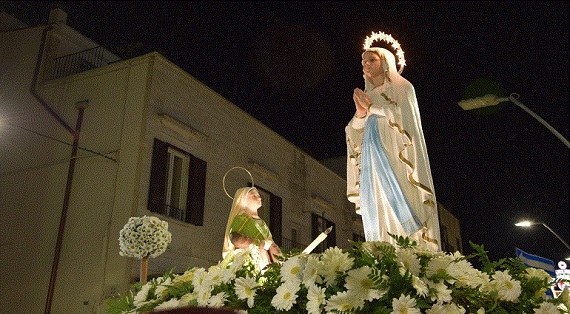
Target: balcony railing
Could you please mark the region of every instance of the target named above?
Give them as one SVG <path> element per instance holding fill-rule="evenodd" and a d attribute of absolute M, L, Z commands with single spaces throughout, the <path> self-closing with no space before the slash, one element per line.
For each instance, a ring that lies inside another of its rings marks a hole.
<path fill-rule="evenodd" d="M 60 57 L 55 59 L 55 63 L 53 77 L 55 79 L 79 73 L 106 65 L 110 63 L 105 57 L 108 53 L 104 48 L 100 46 L 72 54 Z"/>

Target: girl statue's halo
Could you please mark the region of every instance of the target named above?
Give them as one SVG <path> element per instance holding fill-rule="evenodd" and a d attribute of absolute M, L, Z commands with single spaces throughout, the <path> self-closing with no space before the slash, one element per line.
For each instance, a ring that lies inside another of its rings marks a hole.
<path fill-rule="evenodd" d="M 227 191 L 225 183 L 226 177 L 232 170 L 237 169 L 241 169 L 247 172 L 251 180 L 252 187 L 254 186 L 254 182 L 252 174 L 246 169 L 242 167 L 236 166 L 237 167 L 233 167 L 228 170 L 223 177 L 223 187 L 224 191 L 229 198 L 233 200 L 233 198 Z"/>
<path fill-rule="evenodd" d="M 390 34 L 386 34 L 380 31 L 378 32 L 374 32 L 369 36 L 366 37 L 364 44 L 364 50 L 369 49 L 374 42 L 380 40 L 392 45 L 391 46 L 396 50 L 396 55 L 398 59 L 399 68 L 398 73 L 401 74 L 406 64 L 403 51 L 398 41 L 393 38 Z"/>

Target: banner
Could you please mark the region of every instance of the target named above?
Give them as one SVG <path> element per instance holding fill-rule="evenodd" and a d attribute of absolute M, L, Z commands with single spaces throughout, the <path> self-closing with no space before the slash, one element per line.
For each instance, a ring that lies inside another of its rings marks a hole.
<path fill-rule="evenodd" d="M 556 277 L 554 261 L 541 257 L 536 255 L 530 254 L 515 247 L 516 251 L 516 255 L 519 260 L 524 264 L 529 267 L 537 268 L 542 269 L 547 272 L 550 276 L 554 278 Z"/>

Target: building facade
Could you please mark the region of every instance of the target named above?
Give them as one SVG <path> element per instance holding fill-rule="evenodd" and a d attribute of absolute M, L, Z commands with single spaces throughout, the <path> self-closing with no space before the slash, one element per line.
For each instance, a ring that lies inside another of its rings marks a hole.
<path fill-rule="evenodd" d="M 104 313 L 109 298 L 126 292 L 139 277 L 139 260 L 119 255 L 118 234 L 130 217 L 152 215 L 168 222 L 173 239 L 165 253 L 149 261 L 149 275 L 159 275 L 169 270 L 180 273 L 191 267 L 209 267 L 221 259 L 224 231 L 231 204 L 230 196 L 238 188 L 252 183 L 248 175 L 238 169 L 228 174 L 224 185 L 222 181 L 229 168 L 240 167 L 248 169 L 263 198 L 262 216 L 269 223 L 274 238 L 284 251 L 306 246 L 324 229 L 333 226 L 333 231 L 316 251 L 332 246 L 348 248 L 351 240 L 362 240 L 362 223 L 345 197 L 346 180 L 156 52 L 123 60 L 67 25 L 67 13 L 54 8 L 47 24 L 30 27 L 4 12 L 0 12 L 0 224 L 2 230 L 0 260 L 4 273 L 0 295 L 0 306 L 4 313 L 37 313 L 49 306 L 51 313 Z"/>

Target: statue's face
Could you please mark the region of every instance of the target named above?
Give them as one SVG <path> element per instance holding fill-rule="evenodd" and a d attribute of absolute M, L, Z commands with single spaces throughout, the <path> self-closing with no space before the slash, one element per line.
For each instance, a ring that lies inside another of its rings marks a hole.
<path fill-rule="evenodd" d="M 257 189 L 253 189 L 249 191 L 247 195 L 247 201 L 248 207 L 252 207 L 257 209 L 257 208 L 261 207 L 262 203 L 262 201 L 261 197 L 258 192 Z"/>
<path fill-rule="evenodd" d="M 362 58 L 362 62 L 363 70 L 364 74 L 372 78 L 375 78 L 379 76 L 383 73 L 381 58 L 377 53 L 373 52 L 365 52 Z"/>

